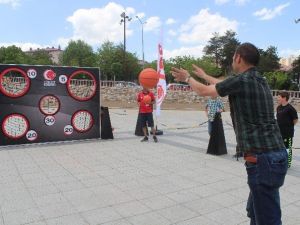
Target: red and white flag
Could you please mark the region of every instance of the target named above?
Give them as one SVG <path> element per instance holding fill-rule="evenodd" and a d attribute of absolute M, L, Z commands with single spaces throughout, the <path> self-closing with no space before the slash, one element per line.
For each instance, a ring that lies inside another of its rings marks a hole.
<path fill-rule="evenodd" d="M 156 116 L 159 116 L 160 114 L 160 107 L 165 97 L 166 93 L 166 83 L 164 67 L 163 58 L 163 49 L 161 44 L 159 42 L 158 47 L 158 55 L 157 68 L 157 72 L 159 75 L 159 81 L 157 85 L 157 89 L 156 108 Z"/>

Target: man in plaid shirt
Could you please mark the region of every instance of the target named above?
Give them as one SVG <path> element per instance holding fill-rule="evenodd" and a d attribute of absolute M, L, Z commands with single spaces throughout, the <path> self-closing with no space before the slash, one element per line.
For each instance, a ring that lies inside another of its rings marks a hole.
<path fill-rule="evenodd" d="M 279 188 L 283 185 L 288 165 L 288 159 L 284 144 L 277 124 L 274 115 L 273 97 L 266 81 L 256 70 L 260 57 L 258 49 L 252 44 L 248 43 L 244 43 L 237 48 L 233 57 L 232 68 L 236 75 L 232 76 L 225 80 L 221 81 L 206 74 L 201 68 L 194 65 L 194 74 L 211 84 L 206 86 L 192 78 L 187 70 L 182 69 L 172 68 L 172 74 L 177 81 L 184 81 L 188 83 L 196 93 L 202 96 L 229 96 L 229 103 L 235 126 L 236 139 L 240 150 L 244 153 L 245 165 L 248 176 L 248 184 L 250 192 L 247 204 L 248 217 L 250 217 L 250 225 L 281 225 L 281 214 Z"/>

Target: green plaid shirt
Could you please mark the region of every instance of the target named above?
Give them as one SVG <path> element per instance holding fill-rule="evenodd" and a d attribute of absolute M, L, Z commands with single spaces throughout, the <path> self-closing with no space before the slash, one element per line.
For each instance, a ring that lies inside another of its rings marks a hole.
<path fill-rule="evenodd" d="M 216 90 L 221 97 L 229 95 L 229 103 L 237 141 L 240 151 L 245 152 L 260 152 L 274 150 L 285 149 L 279 128 L 275 119 L 274 114 L 273 98 L 266 80 L 257 72 L 255 68 L 251 68 L 243 73 L 236 76 L 232 76 L 225 80 L 216 84 Z"/>

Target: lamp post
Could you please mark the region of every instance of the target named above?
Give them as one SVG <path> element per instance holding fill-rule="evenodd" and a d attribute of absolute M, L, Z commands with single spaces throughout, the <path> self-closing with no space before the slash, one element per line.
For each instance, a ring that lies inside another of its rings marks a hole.
<path fill-rule="evenodd" d="M 124 11 L 121 15 L 120 15 L 122 19 L 121 18 L 120 24 L 122 24 L 123 22 L 124 26 L 124 47 L 123 45 L 124 49 L 124 63 L 123 68 L 124 74 L 125 76 L 126 68 L 126 19 L 128 22 L 131 21 L 132 17 L 131 19 L 129 16 L 128 17 Z"/>
<path fill-rule="evenodd" d="M 146 21 L 142 21 L 137 15 L 136 17 L 139 21 L 142 27 L 142 65 L 144 70 L 145 59 L 144 61 L 144 40 L 143 29 L 143 25 L 147 23 Z"/>

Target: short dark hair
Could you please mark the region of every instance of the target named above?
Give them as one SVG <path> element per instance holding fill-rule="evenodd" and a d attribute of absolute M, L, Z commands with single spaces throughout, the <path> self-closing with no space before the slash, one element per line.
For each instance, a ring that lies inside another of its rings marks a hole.
<path fill-rule="evenodd" d="M 277 94 L 283 98 L 286 98 L 287 102 L 288 101 L 290 96 L 289 92 L 288 92 L 284 90 L 282 91 L 281 91 Z"/>
<path fill-rule="evenodd" d="M 260 56 L 259 49 L 258 51 L 257 47 L 250 43 L 247 43 L 247 42 L 238 46 L 235 52 L 235 54 L 239 54 L 242 59 L 247 63 L 254 66 L 257 66 L 259 62 Z"/>

